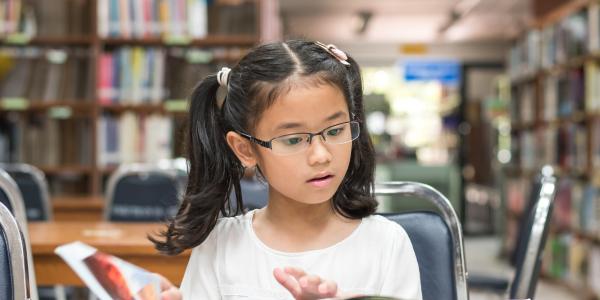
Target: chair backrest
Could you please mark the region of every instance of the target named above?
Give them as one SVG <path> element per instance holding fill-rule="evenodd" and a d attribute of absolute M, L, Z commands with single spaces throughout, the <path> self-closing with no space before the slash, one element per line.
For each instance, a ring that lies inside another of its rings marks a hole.
<path fill-rule="evenodd" d="M 181 193 L 181 186 L 178 182 L 176 170 L 163 168 L 153 164 L 123 164 L 110 176 L 106 194 L 106 204 L 104 214 L 105 219 L 111 221 L 137 221 L 141 222 L 156 221 L 163 221 L 168 218 L 174 216 L 179 206 L 179 197 Z"/>
<path fill-rule="evenodd" d="M 162 169 L 173 171 L 175 172 L 177 180 L 180 186 L 181 191 L 185 191 L 188 179 L 189 167 L 189 161 L 181 156 L 177 158 L 169 159 L 162 159 L 157 162 L 157 166 Z"/>
<path fill-rule="evenodd" d="M 0 168 L 8 172 L 9 174 L 17 184 L 24 200 L 26 215 L 28 221 L 45 221 L 52 220 L 52 211 L 50 204 L 48 185 L 43 172 L 32 165 L 19 163 L 15 164 L 0 164 Z"/>
<path fill-rule="evenodd" d="M 23 199 L 17 184 L 7 172 L 0 168 L 0 194 L 7 198 L 1 201 L 10 205 L 6 207 L 16 220 L 22 236 L 26 257 L 28 262 L 27 266 L 29 287 L 31 299 L 36 300 L 38 299 L 37 287 L 33 265 L 33 259 L 30 244 L 26 217 Z"/>
<path fill-rule="evenodd" d="M 382 182 L 375 185 L 374 191 L 376 195 L 387 195 L 403 197 L 417 197 L 435 205 L 440 214 L 428 211 L 417 211 L 392 214 L 383 214 L 388 218 L 402 225 L 410 238 L 415 252 L 419 267 L 423 299 L 448 299 L 463 300 L 468 299 L 467 276 L 461 225 L 457 215 L 448 199 L 436 190 L 425 184 L 410 182 Z M 401 199 L 392 199 L 396 201 Z"/>
<path fill-rule="evenodd" d="M 542 173 L 539 182 L 539 188 L 534 189 L 537 196 L 529 211 L 524 214 L 525 221 L 523 231 L 520 238 L 521 243 L 516 250 L 516 272 L 510 290 L 510 298 L 520 298 L 518 299 L 534 298 L 541 265 L 541 260 L 547 237 L 556 194 L 556 179 L 553 174 L 553 169 L 547 166 L 542 169 Z"/>
<path fill-rule="evenodd" d="M 9 210 L 14 216 L 25 235 L 28 236 L 27 227 L 27 220 L 25 211 L 24 202 L 22 195 L 19 188 L 17 184 L 10 175 L 10 174 L 0 168 L 0 200 Z"/>
<path fill-rule="evenodd" d="M 519 220 L 518 225 L 518 229 L 514 248 L 510 256 L 510 264 L 515 267 L 519 258 L 525 251 L 528 237 L 528 230 L 527 217 L 524 217 Z M 526 201 L 524 205 L 523 212 L 522 216 L 527 216 L 533 211 L 536 204 L 540 195 L 540 191 L 544 178 L 543 174 L 540 172 L 535 175 L 532 181 L 531 187 L 528 193 Z"/>
<path fill-rule="evenodd" d="M 261 181 L 255 177 L 251 178 L 242 178 L 240 181 L 240 186 L 242 194 L 242 198 L 245 210 L 248 211 L 255 209 L 259 209 L 265 207 L 268 203 L 269 192 L 269 188 L 267 183 Z M 236 206 L 236 196 L 235 191 L 231 191 L 231 196 L 233 208 L 237 207 Z"/>
<path fill-rule="evenodd" d="M 27 260 L 23 240 L 16 220 L 8 209 L 4 205 L 0 204 L 0 299 L 20 300 L 21 299 L 30 299 L 29 290 Z"/>

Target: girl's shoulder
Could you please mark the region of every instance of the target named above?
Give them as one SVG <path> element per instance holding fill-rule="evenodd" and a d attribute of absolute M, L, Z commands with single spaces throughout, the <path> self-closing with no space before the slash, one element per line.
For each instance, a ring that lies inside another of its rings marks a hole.
<path fill-rule="evenodd" d="M 402 239 L 408 237 L 407 233 L 401 225 L 381 215 L 372 215 L 362 219 L 361 227 L 363 228 L 363 234 L 374 238 L 379 239 L 384 238 L 393 240 L 398 238 Z"/>
<path fill-rule="evenodd" d="M 218 233 L 229 232 L 229 233 L 236 232 L 243 232 L 248 229 L 248 227 L 251 223 L 253 211 L 251 211 L 244 214 L 231 217 L 222 217 L 217 220 L 217 223 L 213 231 Z"/>
<path fill-rule="evenodd" d="M 208 248 L 216 248 L 220 245 L 226 245 L 232 241 L 240 240 L 248 235 L 248 228 L 251 224 L 252 211 L 245 214 L 232 217 L 222 217 L 218 219 L 216 224 L 206 239 L 199 246 L 195 247 L 201 249 Z"/>

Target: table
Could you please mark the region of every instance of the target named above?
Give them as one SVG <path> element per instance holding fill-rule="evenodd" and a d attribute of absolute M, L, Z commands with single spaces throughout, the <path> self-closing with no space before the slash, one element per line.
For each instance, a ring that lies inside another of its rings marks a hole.
<path fill-rule="evenodd" d="M 123 223 L 101 222 L 61 221 L 54 222 L 31 222 L 28 226 L 36 276 L 38 285 L 54 285 L 58 284 L 79 286 L 83 286 L 83 283 L 64 261 L 54 253 L 54 249 L 60 245 L 79 240 L 102 251 L 118 257 L 152 272 L 156 272 L 163 275 L 176 285 L 180 285 L 191 250 L 174 257 L 162 255 L 155 250 L 152 243 L 147 239 L 146 234 L 160 231 L 164 225 L 157 223 Z"/>

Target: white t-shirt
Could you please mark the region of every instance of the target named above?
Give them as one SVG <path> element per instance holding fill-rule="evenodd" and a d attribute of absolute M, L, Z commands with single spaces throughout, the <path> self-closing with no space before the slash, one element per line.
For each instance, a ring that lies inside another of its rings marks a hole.
<path fill-rule="evenodd" d="M 339 291 L 352 294 L 390 296 L 405 299 L 422 299 L 418 264 L 409 237 L 400 225 L 381 216 L 375 215 L 363 218 L 360 224 L 348 237 L 336 244 L 323 249 L 294 253 L 281 252 L 268 247 L 256 236 L 252 226 L 253 210 L 245 215 L 220 219 L 215 227 L 204 242 L 193 249 L 180 289 L 184 299 L 251 299 L 270 300 L 293 299 L 290 293 L 275 280 L 272 269 L 293 266 L 301 268 L 309 274 L 314 274 L 337 283 Z"/>

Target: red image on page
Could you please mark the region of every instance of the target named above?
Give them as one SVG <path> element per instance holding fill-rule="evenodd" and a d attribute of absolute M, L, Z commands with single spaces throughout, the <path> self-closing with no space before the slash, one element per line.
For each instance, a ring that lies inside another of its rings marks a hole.
<path fill-rule="evenodd" d="M 155 300 L 159 299 L 160 289 L 160 278 L 155 274 L 112 255 L 98 251 L 94 248 L 78 241 L 59 246 L 55 249 L 55 253 L 59 255 L 73 270 L 100 300 Z"/>
<path fill-rule="evenodd" d="M 101 252 L 97 252 L 83 260 L 84 262 L 94 275 L 101 285 L 113 299 L 118 299 L 129 300 L 134 299 L 120 270 L 114 263 L 111 256 Z"/>

